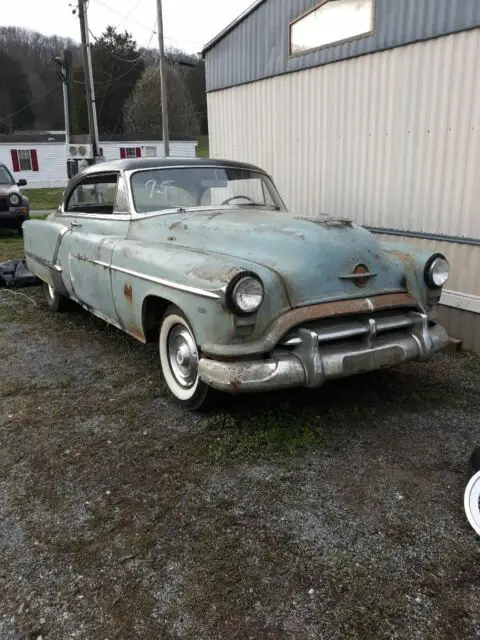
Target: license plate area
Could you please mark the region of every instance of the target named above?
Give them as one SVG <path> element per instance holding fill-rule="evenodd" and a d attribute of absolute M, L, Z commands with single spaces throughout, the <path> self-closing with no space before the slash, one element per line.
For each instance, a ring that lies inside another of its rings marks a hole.
<path fill-rule="evenodd" d="M 392 366 L 401 362 L 404 360 L 402 348 L 395 346 L 364 352 L 345 356 L 343 360 L 343 371 L 344 375 L 353 375 L 386 367 Z"/>

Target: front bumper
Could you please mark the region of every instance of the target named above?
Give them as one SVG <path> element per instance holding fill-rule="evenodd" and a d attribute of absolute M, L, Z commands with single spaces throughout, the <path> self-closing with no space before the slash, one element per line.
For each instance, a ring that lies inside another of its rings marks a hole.
<path fill-rule="evenodd" d="M 199 377 L 207 384 L 219 390 L 232 393 L 255 392 L 302 386 L 313 388 L 320 387 L 326 380 L 344 377 L 395 365 L 412 360 L 428 360 L 433 353 L 443 350 L 448 342 L 447 332 L 439 325 L 430 326 L 427 315 L 419 312 L 410 312 L 398 318 L 385 317 L 378 321 L 371 318 L 365 320 L 341 324 L 320 329 L 308 325 L 297 330 L 294 337 L 287 336 L 267 359 L 227 361 L 201 358 L 199 365 Z M 351 339 L 361 335 L 360 341 Z M 327 339 L 326 335 L 337 339 Z"/>
<path fill-rule="evenodd" d="M 23 224 L 29 217 L 29 213 L 27 209 L 23 207 L 19 208 L 11 208 L 10 211 L 0 211 L 0 228 L 7 229 L 21 229 Z"/>

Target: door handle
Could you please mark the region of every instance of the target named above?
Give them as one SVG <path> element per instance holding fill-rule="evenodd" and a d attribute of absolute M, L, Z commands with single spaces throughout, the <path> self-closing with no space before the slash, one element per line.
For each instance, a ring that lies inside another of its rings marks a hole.
<path fill-rule="evenodd" d="M 78 227 L 82 227 L 82 224 L 78 222 L 77 222 L 74 221 L 70 223 L 71 228 Z"/>

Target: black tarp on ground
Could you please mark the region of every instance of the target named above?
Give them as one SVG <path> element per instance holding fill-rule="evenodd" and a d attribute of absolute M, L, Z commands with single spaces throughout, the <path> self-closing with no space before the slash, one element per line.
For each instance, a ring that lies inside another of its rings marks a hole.
<path fill-rule="evenodd" d="M 0 287 L 16 288 L 39 284 L 40 280 L 28 270 L 25 260 L 9 260 L 0 264 Z"/>

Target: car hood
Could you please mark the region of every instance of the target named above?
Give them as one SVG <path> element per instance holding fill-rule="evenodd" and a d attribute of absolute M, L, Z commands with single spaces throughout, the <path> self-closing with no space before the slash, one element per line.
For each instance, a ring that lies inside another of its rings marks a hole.
<path fill-rule="evenodd" d="M 160 242 L 228 256 L 232 263 L 235 257 L 254 271 L 257 264 L 275 271 L 284 280 L 291 306 L 298 306 L 331 299 L 375 295 L 386 291 L 405 291 L 404 272 L 400 263 L 384 250 L 373 234 L 349 221 L 324 215 L 313 217 L 284 212 L 244 209 L 213 210 L 159 215 L 142 220 L 132 226 L 131 236 L 143 241 Z M 365 286 L 360 288 L 351 274 L 358 265 L 365 265 L 372 275 Z"/>

